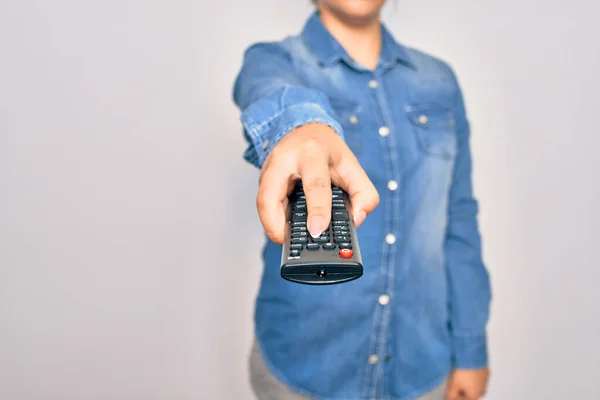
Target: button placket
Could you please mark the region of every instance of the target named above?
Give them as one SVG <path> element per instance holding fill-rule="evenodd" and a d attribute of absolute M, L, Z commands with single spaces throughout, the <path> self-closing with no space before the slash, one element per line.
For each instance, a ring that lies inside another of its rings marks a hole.
<path fill-rule="evenodd" d="M 381 311 L 375 313 L 377 319 L 374 322 L 372 337 L 369 346 L 369 352 L 368 363 L 370 367 L 369 372 L 370 377 L 365 390 L 365 396 L 370 398 L 375 397 L 378 390 L 378 382 L 383 378 L 383 359 L 384 355 L 379 353 L 379 349 L 387 347 L 388 331 L 394 309 L 390 306 L 391 298 L 389 294 L 393 291 L 393 280 L 394 257 L 396 253 L 391 245 L 396 242 L 396 236 L 391 232 L 395 232 L 397 223 L 393 218 L 397 218 L 395 207 L 399 185 L 397 181 L 391 179 L 386 182 L 388 190 L 382 197 L 383 208 L 388 221 L 385 225 L 383 251 L 381 257 L 382 267 L 381 272 L 384 279 L 383 287 L 379 288 L 379 292 L 376 298 L 376 306 Z M 385 175 L 391 178 L 397 176 L 399 172 L 396 163 L 396 158 L 390 155 L 393 150 L 395 137 L 391 135 L 391 126 L 395 120 L 387 118 L 391 114 L 387 108 L 385 92 L 382 88 L 381 78 L 376 71 L 369 83 L 369 94 L 375 106 L 377 126 L 376 124 L 377 134 L 381 137 L 380 141 L 382 152 L 382 165 L 385 169 Z"/>

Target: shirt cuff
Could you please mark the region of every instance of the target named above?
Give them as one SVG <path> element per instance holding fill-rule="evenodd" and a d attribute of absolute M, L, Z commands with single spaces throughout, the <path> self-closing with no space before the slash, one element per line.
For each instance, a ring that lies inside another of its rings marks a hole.
<path fill-rule="evenodd" d="M 486 367 L 488 364 L 487 339 L 485 333 L 480 335 L 453 335 L 451 338 L 452 342 L 453 362 L 454 369 L 478 369 Z"/>
<path fill-rule="evenodd" d="M 268 111 L 263 108 L 259 111 L 256 106 L 260 106 L 259 102 L 246 110 L 241 117 L 250 145 L 244 155 L 245 159 L 260 168 L 272 149 L 281 139 L 286 134 L 296 128 L 311 123 L 321 123 L 330 127 L 339 135 L 344 139 L 343 130 L 341 126 L 333 116 L 323 105 L 317 102 L 307 102 L 290 105 L 282 109 L 278 110 L 271 116 L 260 115 Z"/>

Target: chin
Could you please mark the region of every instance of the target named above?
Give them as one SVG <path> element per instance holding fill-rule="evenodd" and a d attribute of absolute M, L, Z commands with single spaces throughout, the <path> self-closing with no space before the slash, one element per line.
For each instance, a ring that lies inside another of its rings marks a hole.
<path fill-rule="evenodd" d="M 326 7 L 334 13 L 345 20 L 357 24 L 369 22 L 379 17 L 380 11 L 387 0 L 321 0 L 322 6 Z"/>

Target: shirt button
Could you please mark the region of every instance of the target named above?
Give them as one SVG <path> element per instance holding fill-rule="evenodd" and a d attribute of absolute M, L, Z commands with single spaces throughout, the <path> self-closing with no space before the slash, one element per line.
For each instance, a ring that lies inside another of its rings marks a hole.
<path fill-rule="evenodd" d="M 373 80 L 369 81 L 369 87 L 373 89 L 377 88 L 378 86 L 378 82 L 376 80 Z"/>
<path fill-rule="evenodd" d="M 270 139 L 267 138 L 263 143 L 262 148 L 263 150 L 267 150 L 269 146 L 270 142 Z"/>
<path fill-rule="evenodd" d="M 379 135 L 383 137 L 385 137 L 389 135 L 390 131 L 388 127 L 387 126 L 383 126 L 379 128 Z"/>
<path fill-rule="evenodd" d="M 419 123 L 422 124 L 426 124 L 428 121 L 428 117 L 425 115 L 420 115 L 418 119 Z"/>
<path fill-rule="evenodd" d="M 390 191 L 394 191 L 397 190 L 398 186 L 398 185 L 397 181 L 393 180 L 389 180 L 387 186 Z"/>
<path fill-rule="evenodd" d="M 356 116 L 354 115 L 353 115 L 349 117 L 349 122 L 354 125 L 358 123 L 358 120 Z"/>
<path fill-rule="evenodd" d="M 379 304 L 383 305 L 387 305 L 389 303 L 390 299 L 389 295 L 385 294 L 381 294 L 383 295 L 380 295 L 378 300 Z"/>
<path fill-rule="evenodd" d="M 377 364 L 379 362 L 379 358 L 377 354 L 371 354 L 369 357 L 368 362 L 371 364 Z"/>
<path fill-rule="evenodd" d="M 396 236 L 392 233 L 388 233 L 385 238 L 386 243 L 391 245 L 395 243 L 396 241 Z"/>

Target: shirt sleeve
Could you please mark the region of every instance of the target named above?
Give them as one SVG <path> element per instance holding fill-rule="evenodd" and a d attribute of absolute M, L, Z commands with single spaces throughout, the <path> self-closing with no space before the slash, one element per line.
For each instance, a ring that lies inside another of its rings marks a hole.
<path fill-rule="evenodd" d="M 243 156 L 247 161 L 260 168 L 272 149 L 284 135 L 296 128 L 309 123 L 321 123 L 329 126 L 344 139 L 343 131 L 327 98 L 322 92 L 306 87 L 295 71 L 289 54 L 277 43 L 260 43 L 252 46 L 246 50 L 242 67 L 235 82 L 233 94 L 234 100 L 241 112 L 241 120 L 244 130 L 244 136 L 249 145 Z"/>
<path fill-rule="evenodd" d="M 491 299 L 491 290 L 488 272 L 482 260 L 481 241 L 477 220 L 478 204 L 473 195 L 472 184 L 472 163 L 470 147 L 470 129 L 466 114 L 462 93 L 454 73 L 452 73 L 457 89 L 455 104 L 455 114 L 458 144 L 458 151 L 449 198 L 448 225 L 445 248 L 450 295 L 450 324 L 453 360 L 455 368 L 466 369 L 476 369 L 485 367 L 488 362 L 486 330 Z"/>

